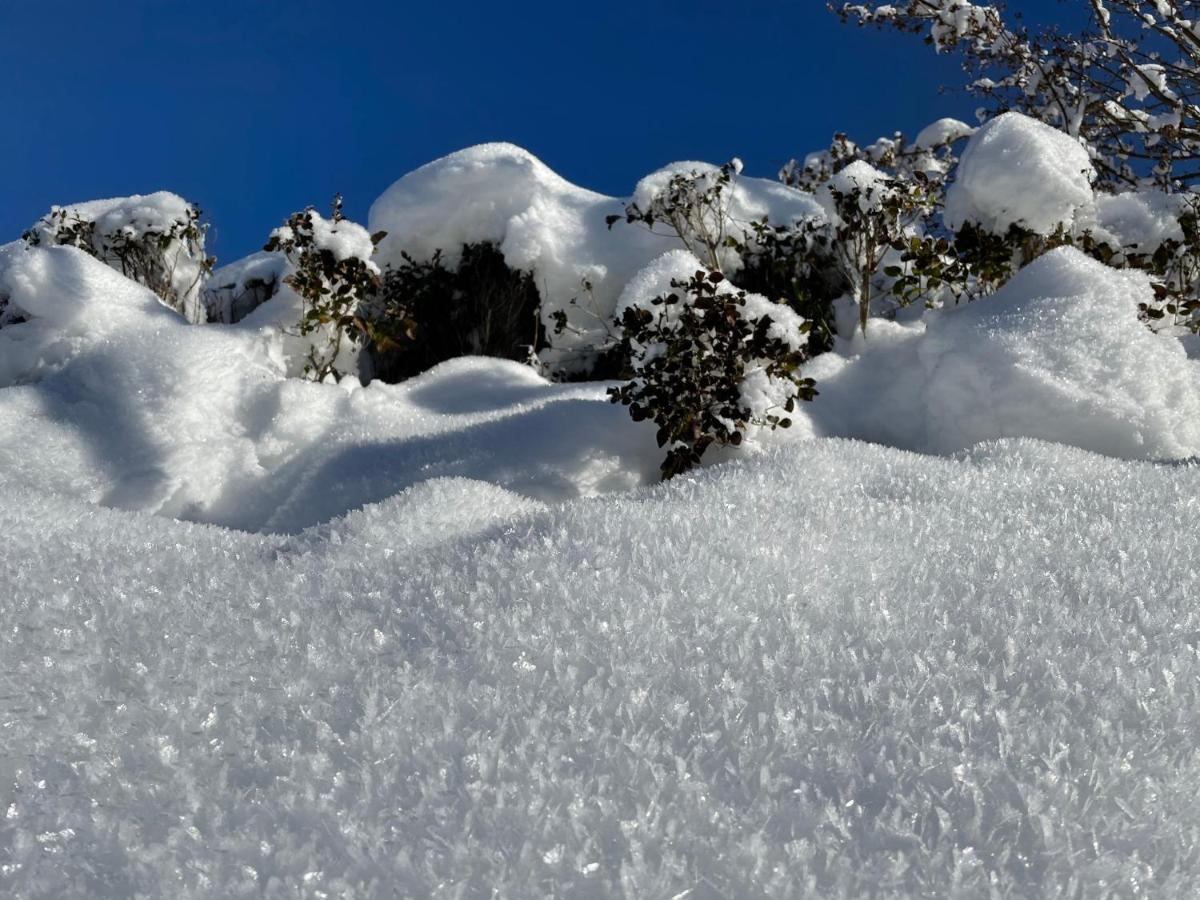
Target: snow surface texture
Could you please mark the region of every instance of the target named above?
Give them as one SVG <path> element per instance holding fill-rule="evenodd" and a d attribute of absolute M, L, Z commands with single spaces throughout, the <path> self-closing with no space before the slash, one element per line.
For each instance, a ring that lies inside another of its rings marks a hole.
<path fill-rule="evenodd" d="M 1120 462 L 1040 442 L 1006 442 L 951 460 L 846 442 L 812 442 L 624 497 L 581 500 L 550 509 L 478 481 L 436 480 L 293 539 L 263 537 L 99 508 L 10 482 L 0 504 L 3 689 L 0 693 L 0 892 L 8 896 L 631 896 L 759 897 L 1188 895 L 1200 878 L 1200 607 L 1200 557 L 1194 537 L 1200 501 L 1200 470 Z"/>
<path fill-rule="evenodd" d="M 587 362 L 586 352 L 605 344 L 618 297 L 631 277 L 667 250 L 683 248 L 678 237 L 622 222 L 609 229 L 605 217 L 624 214 L 625 202 L 569 184 L 528 152 L 509 144 L 495 143 L 469 148 L 428 164 L 396 181 L 370 208 L 369 232 L 387 231 L 376 257 L 381 266 L 401 264 L 403 252 L 420 261 L 429 260 L 439 248 L 448 266 L 457 265 L 463 243 L 490 242 L 497 245 L 511 268 L 533 272 L 542 298 L 542 315 L 552 347 L 545 360 L 554 368 L 579 369 Z M 789 224 L 797 218 L 821 214 L 809 195 L 769 180 L 738 177 L 730 191 L 729 214 L 742 225 L 767 215 L 777 224 Z M 634 198 L 646 203 L 676 172 L 711 171 L 716 168 L 706 163 L 677 163 L 645 178 L 638 184 Z M 555 335 L 552 316 L 557 310 L 566 312 L 570 328 Z"/>
<path fill-rule="evenodd" d="M 968 143 L 946 196 L 944 222 L 955 232 L 969 221 L 994 234 L 1004 234 L 1013 224 L 1046 236 L 1063 224 L 1069 232 L 1079 221 L 1086 223 L 1093 211 L 1094 197 L 1091 185 L 1095 175 L 1087 150 L 1070 135 L 1016 112 L 1003 114 L 984 124 Z"/>
<path fill-rule="evenodd" d="M 31 228 L 31 232 L 46 243 L 52 243 L 59 215 L 65 215 L 66 225 L 87 221 L 94 226 L 92 245 L 103 261 L 118 271 L 122 271 L 122 263 L 114 249 L 120 242 L 137 241 L 149 234 L 165 235 L 174 227 L 185 227 L 193 210 L 188 202 L 172 192 L 160 191 L 147 195 L 138 195 L 57 206 Z M 204 306 L 201 301 L 204 241 L 202 232 L 193 246 L 177 238 L 170 241 L 160 250 L 164 276 L 177 299 L 177 310 L 190 322 L 197 323 L 205 320 Z"/>
<path fill-rule="evenodd" d="M 929 315 L 909 327 L 876 320 L 869 340 L 854 343 L 851 357 L 830 354 L 817 358 L 805 371 L 817 380 L 820 397 L 805 406 L 817 434 L 853 437 L 926 452 L 946 453 L 999 437 L 1038 437 L 1125 458 L 1185 458 L 1200 454 L 1200 364 L 1188 359 L 1182 344 L 1173 337 L 1154 334 L 1137 319 L 1136 304 L 1153 296 L 1145 276 L 1112 270 L 1068 247 L 1049 253 L 1020 272 L 994 297 Z"/>

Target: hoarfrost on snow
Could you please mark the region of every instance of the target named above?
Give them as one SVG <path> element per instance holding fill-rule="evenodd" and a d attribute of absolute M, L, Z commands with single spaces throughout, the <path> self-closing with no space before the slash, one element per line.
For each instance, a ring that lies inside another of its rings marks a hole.
<path fill-rule="evenodd" d="M 936 459 L 848 441 L 821 441 L 694 474 L 650 490 L 546 508 L 480 482 L 437 479 L 293 538 L 253 535 L 95 507 L 11 481 L 0 487 L 4 757 L 0 761 L 0 891 L 11 896 L 259 896 L 297 885 L 334 896 L 544 895 L 674 896 L 702 884 L 719 896 L 893 896 L 1097 894 L 1134 880 L 1152 893 L 1184 897 L 1200 877 L 1195 849 L 1200 700 L 1200 558 L 1194 537 L 1200 469 L 1114 461 L 1062 446 L 1025 441 L 988 445 L 958 459 Z"/>
<path fill-rule="evenodd" d="M 969 221 L 995 234 L 1004 234 L 1014 224 L 1042 235 L 1052 234 L 1061 224 L 1069 231 L 1079 222 L 1086 224 L 1094 203 L 1092 184 L 1095 173 L 1087 151 L 1078 140 L 1050 126 L 1016 112 L 1008 112 L 984 124 L 967 145 L 946 196 L 944 221 L 955 232 Z"/>

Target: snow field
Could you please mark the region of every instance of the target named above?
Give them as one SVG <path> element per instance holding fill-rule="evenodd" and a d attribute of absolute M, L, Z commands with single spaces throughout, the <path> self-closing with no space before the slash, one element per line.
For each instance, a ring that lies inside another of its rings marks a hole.
<path fill-rule="evenodd" d="M 1004 442 L 946 460 L 846 441 L 803 444 L 640 492 L 546 507 L 480 482 L 438 479 L 294 538 L 263 537 L 93 506 L 10 484 L 0 509 L 3 654 L 0 890 L 12 896 L 525 896 L 715 896 L 1038 895 L 1145 891 L 1179 897 L 1200 877 L 1197 810 L 1200 617 L 1194 535 L 1199 496 L 1196 468 L 1126 463 L 1040 442 Z"/>

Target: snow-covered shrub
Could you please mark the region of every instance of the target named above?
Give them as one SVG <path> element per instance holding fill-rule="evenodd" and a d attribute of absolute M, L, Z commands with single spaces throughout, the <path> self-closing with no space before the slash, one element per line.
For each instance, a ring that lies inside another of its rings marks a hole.
<path fill-rule="evenodd" d="M 205 254 L 206 224 L 201 222 L 201 210 L 173 193 L 164 192 L 54 207 L 22 236 L 31 247 L 45 244 L 71 246 L 82 250 L 153 291 L 166 305 L 178 311 L 191 323 L 203 322 L 206 317 L 200 297 L 206 277 L 211 273 L 215 260 Z"/>
<path fill-rule="evenodd" d="M 850 295 L 858 309 L 858 327 L 866 334 L 876 276 L 885 259 L 895 246 L 903 244 L 912 221 L 928 204 L 927 196 L 918 183 L 891 177 L 863 161 L 856 161 L 838 172 L 823 185 L 817 197 L 826 207 L 830 221 L 829 240 L 833 258 L 848 284 Z"/>
<path fill-rule="evenodd" d="M 748 292 L 786 303 L 809 323 L 808 355 L 815 355 L 831 350 L 836 330 L 833 302 L 847 292 L 847 282 L 836 264 L 832 249 L 829 223 L 825 218 L 811 217 L 788 225 L 776 225 L 765 219 L 749 223 L 749 238 L 737 245 L 742 265 L 730 278 L 735 286 Z"/>
<path fill-rule="evenodd" d="M 260 251 L 214 271 L 206 283 L 201 297 L 208 322 L 227 324 L 237 323 L 277 294 L 290 267 L 284 253 Z"/>
<path fill-rule="evenodd" d="M 837 133 L 828 149 L 808 154 L 803 160 L 792 159 L 778 172 L 782 183 L 813 193 L 842 169 L 856 161 L 865 162 L 896 177 L 906 179 L 920 179 L 928 185 L 942 185 L 957 162 L 955 145 L 973 134 L 975 129 L 963 122 L 950 118 L 943 118 L 929 125 L 911 142 L 899 131 L 890 138 L 880 138 L 872 145 L 860 146 L 843 133 Z"/>
<path fill-rule="evenodd" d="M 418 263 L 428 263 L 439 250 L 444 267 L 456 270 L 461 247 L 488 242 L 498 249 L 510 271 L 530 273 L 541 297 L 541 333 L 545 344 L 538 354 L 541 371 L 569 379 L 610 373 L 609 360 L 616 343 L 611 333 L 619 296 L 632 277 L 665 252 L 685 245 L 668 226 L 607 228 L 607 217 L 625 219 L 629 201 L 645 211 L 678 173 L 719 172 L 719 167 L 699 162 L 676 162 L 641 179 L 628 201 L 592 192 L 566 181 L 530 153 L 510 144 L 493 143 L 468 148 L 427 164 L 396 181 L 371 206 L 369 229 L 387 231 L 374 260 L 382 267 L 403 265 L 405 254 Z M 727 214 L 726 233 L 745 244 L 750 223 L 766 219 L 779 226 L 824 213 L 810 195 L 772 180 L 742 176 L 731 179 L 719 202 Z M 729 277 L 740 264 L 736 250 L 726 247 L 720 257 Z"/>
<path fill-rule="evenodd" d="M 1196 37 L 1196 4 L 1174 0 L 1075 0 L 1090 20 L 1082 34 L 1071 34 L 1054 27 L 1036 33 L 1006 23 L 1002 4 L 975 3 L 964 0 L 907 0 L 899 3 L 874 1 L 841 4 L 841 17 L 920 34 L 940 52 L 956 52 L 963 56 L 970 79 L 968 89 L 986 101 L 985 115 L 1016 109 L 1083 140 L 1089 146 L 1101 185 L 1110 190 L 1132 186 L 1184 187 L 1200 181 L 1200 43 Z"/>
<path fill-rule="evenodd" d="M 742 162 L 736 158 L 718 167 L 697 167 L 683 171 L 665 171 L 662 184 L 643 181 L 637 196 L 627 204 L 623 215 L 609 215 L 605 220 L 609 228 L 621 220 L 642 225 L 652 231 L 658 226 L 677 237 L 686 249 L 714 271 L 721 272 L 728 268 L 735 237 L 731 234 L 729 205 L 732 199 L 731 183 L 743 168 Z"/>
<path fill-rule="evenodd" d="M 263 251 L 284 253 L 294 270 L 283 281 L 301 300 L 301 316 L 296 326 L 299 336 L 308 340 L 304 376 L 319 382 L 329 378 L 340 380 L 356 363 L 358 351 L 371 339 L 371 325 L 364 315 L 364 305 L 380 287 L 380 271 L 371 259 L 375 246 L 384 236 L 382 232 L 371 235 L 363 227 L 345 219 L 342 212 L 342 199 L 339 195 L 334 199 L 331 218 L 327 220 L 310 207 L 289 217 L 284 225 L 272 232 Z"/>
<path fill-rule="evenodd" d="M 525 362 L 534 357 L 539 344 L 539 292 L 531 274 L 510 269 L 496 246 L 487 242 L 462 246 L 455 268 L 447 267 L 439 250 L 429 261 L 418 261 L 403 253 L 400 264 L 384 269 L 379 290 L 369 305 L 372 341 L 369 348 L 373 376 L 389 382 L 401 381 L 446 360 L 462 356 L 490 356 Z"/>
<path fill-rule="evenodd" d="M 833 331 L 831 301 L 845 291 L 829 252 L 828 216 L 818 207 L 774 221 L 769 214 L 746 219 L 746 202 L 738 195 L 742 161 L 735 159 L 719 167 L 693 163 L 678 163 L 642 180 L 622 215 L 609 215 L 606 220 L 609 229 L 619 221 L 642 226 L 651 232 L 671 234 L 709 269 L 723 273 L 736 287 L 785 302 L 814 326 L 810 332 L 810 351 L 823 352 L 831 346 Z"/>
<path fill-rule="evenodd" d="M 652 420 L 658 427 L 657 444 L 670 449 L 660 469 L 667 480 L 697 465 L 710 445 L 739 445 L 756 428 L 790 427 L 796 401 L 815 397 L 814 382 L 798 374 L 805 359 L 807 324 L 787 306 L 735 288 L 721 272 L 706 268 L 687 251 L 672 251 L 650 266 L 627 287 L 618 326 L 634 373 L 631 381 L 609 391 L 614 403 L 626 404 L 634 421 Z"/>
<path fill-rule="evenodd" d="M 1046 237 L 1062 227 L 1071 232 L 1094 215 L 1095 197 L 1092 186 L 1096 174 L 1085 146 L 1066 133 L 1015 111 L 988 121 L 968 143 L 946 196 L 945 223 L 954 232 L 969 221 L 994 234 L 1005 234 L 1013 225 Z"/>

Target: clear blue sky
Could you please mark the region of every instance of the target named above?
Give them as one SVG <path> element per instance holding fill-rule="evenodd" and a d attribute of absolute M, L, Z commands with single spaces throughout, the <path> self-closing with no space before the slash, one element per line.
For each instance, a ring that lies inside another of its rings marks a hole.
<path fill-rule="evenodd" d="M 628 194 L 639 177 L 670 160 L 744 158 L 749 174 L 772 176 L 786 159 L 825 146 L 835 130 L 865 141 L 898 129 L 911 133 L 941 115 L 969 116 L 974 104 L 962 94 L 941 96 L 938 85 L 959 83 L 955 61 L 937 57 L 917 40 L 841 25 L 820 0 L 614 0 L 586 5 L 564 0 L 509 3 L 437 0 L 377 2 L 214 0 L 204 3 L 142 0 L 39 2 L 0 1 L 0 74 L 6 87 L 0 155 L 0 242 L 14 238 L 53 203 L 170 189 L 200 203 L 213 223 L 212 248 L 226 262 L 258 248 L 271 228 L 295 208 L 325 203 L 340 189 L 352 217 L 364 218 L 371 201 L 397 177 L 431 159 L 473 143 L 504 139 L 527 147 L 567 178 L 608 194 Z M 1063 12 L 1045 0 L 1015 3 L 1046 18 Z"/>

